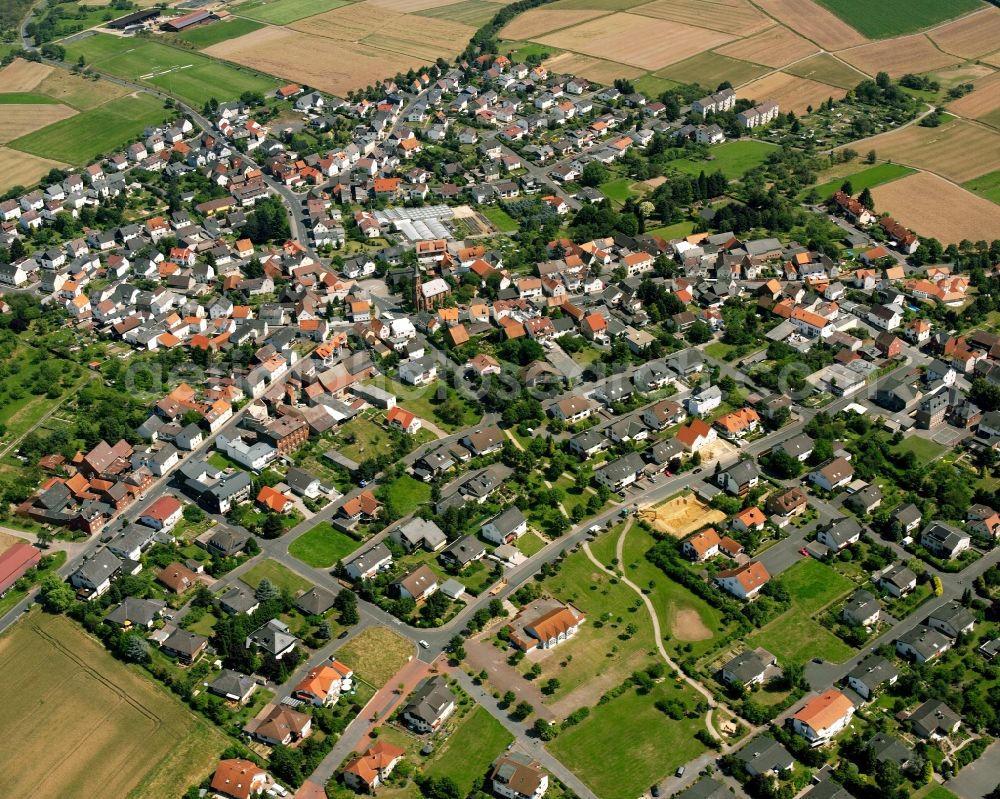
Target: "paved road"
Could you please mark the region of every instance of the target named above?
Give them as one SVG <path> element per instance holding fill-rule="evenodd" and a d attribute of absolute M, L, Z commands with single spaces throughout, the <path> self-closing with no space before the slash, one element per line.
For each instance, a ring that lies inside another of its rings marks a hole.
<path fill-rule="evenodd" d="M 945 783 L 946 787 L 963 799 L 985 799 L 1000 783 L 1000 741 L 994 741 L 976 761 L 962 769 L 956 777 Z"/>

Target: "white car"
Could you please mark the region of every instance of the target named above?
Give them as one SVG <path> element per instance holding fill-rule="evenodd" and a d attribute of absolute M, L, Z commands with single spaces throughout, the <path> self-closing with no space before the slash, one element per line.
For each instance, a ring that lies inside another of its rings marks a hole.
<path fill-rule="evenodd" d="M 425 640 L 421 639 L 418 643 L 422 648 L 427 649 L 429 648 L 429 643 Z"/>

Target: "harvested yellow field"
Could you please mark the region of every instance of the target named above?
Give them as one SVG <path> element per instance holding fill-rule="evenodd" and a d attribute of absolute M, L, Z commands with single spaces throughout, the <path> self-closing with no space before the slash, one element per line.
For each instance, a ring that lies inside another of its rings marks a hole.
<path fill-rule="evenodd" d="M 10 93 L 19 92 L 29 92 L 35 89 L 41 81 L 52 72 L 55 68 L 36 62 L 31 62 L 21 59 L 16 59 L 8 65 L 0 70 L 0 86 L 4 92 Z"/>
<path fill-rule="evenodd" d="M 655 0 L 653 2 L 630 9 L 631 13 L 704 27 L 740 36 L 748 36 L 772 26 L 774 22 L 745 0 Z"/>
<path fill-rule="evenodd" d="M 98 642 L 65 617 L 46 615 L 36 611 L 26 616 L 0 638 L 0 678 L 4 687 L 4 712 L 0 718 L 6 763 L 18 766 L 5 769 L 3 795 L 47 799 L 75 796 L 131 797 L 145 799 L 181 796 L 189 785 L 197 783 L 213 769 L 221 752 L 231 743 L 227 736 L 141 672 L 114 659 Z"/>
<path fill-rule="evenodd" d="M 821 53 L 787 67 L 785 71 L 796 76 L 847 89 L 852 89 L 864 80 L 866 76 L 834 56 L 827 53 Z"/>
<path fill-rule="evenodd" d="M 535 8 L 515 17 L 501 32 L 504 39 L 521 40 L 532 39 L 550 32 L 569 27 L 609 13 L 605 10 L 595 9 L 557 9 Z"/>
<path fill-rule="evenodd" d="M 1000 9 L 992 6 L 981 11 L 962 18 L 928 32 L 928 35 L 941 50 L 963 58 L 976 58 L 994 50 L 1000 38 Z"/>
<path fill-rule="evenodd" d="M 424 63 L 432 63 L 443 54 L 447 57 L 453 57 L 463 49 L 476 31 L 473 27 L 445 19 L 406 14 L 398 20 L 398 25 L 361 39 L 361 43 L 371 47 L 417 57 Z"/>
<path fill-rule="evenodd" d="M 996 67 L 1000 68 L 1000 50 L 989 55 L 983 57 L 979 60 Z"/>
<path fill-rule="evenodd" d="M 654 70 L 733 40 L 731 35 L 664 20 L 660 20 L 628 13 L 614 13 L 535 40 L 544 44 L 646 69 Z"/>
<path fill-rule="evenodd" d="M 547 69 L 551 72 L 576 75 L 601 84 L 611 84 L 616 78 L 635 79 L 644 74 L 644 70 L 615 62 L 599 59 L 577 53 L 565 52 L 549 58 L 544 63 Z"/>
<path fill-rule="evenodd" d="M 370 5 L 402 13 L 410 13 L 453 4 L 456 0 L 368 0 Z"/>
<path fill-rule="evenodd" d="M 760 101 L 770 99 L 778 102 L 782 112 L 792 111 L 797 115 L 805 114 L 808 106 L 818 107 L 820 103 L 831 97 L 836 101 L 846 96 L 846 89 L 791 75 L 781 72 L 777 72 L 741 87 L 740 95 Z"/>
<path fill-rule="evenodd" d="M 973 82 L 974 90 L 963 97 L 948 103 L 948 111 L 963 117 L 977 119 L 988 115 L 1000 109 L 1000 73 L 995 73 L 990 76 Z"/>
<path fill-rule="evenodd" d="M 378 8 L 366 2 L 352 4 L 294 22 L 286 27 L 315 35 L 345 41 L 357 42 L 366 37 L 385 29 L 400 30 L 401 19 L 405 15 L 383 8 Z M 393 73 L 387 68 L 384 75 Z M 256 31 L 248 36 L 254 36 L 261 31 Z M 210 53 L 215 48 L 208 48 Z M 248 35 L 239 38 L 246 39 Z"/>
<path fill-rule="evenodd" d="M 769 15 L 775 18 L 794 31 L 827 50 L 836 50 L 861 44 L 867 41 L 864 36 L 841 19 L 812 0 L 756 0 L 756 5 Z"/>
<path fill-rule="evenodd" d="M 81 77 L 65 70 L 55 70 L 40 82 L 36 88 L 37 92 L 82 110 L 87 110 L 126 94 L 127 90 L 106 80 L 93 80 Z"/>
<path fill-rule="evenodd" d="M 0 144 L 9 142 L 22 136 L 74 115 L 76 111 L 68 106 L 60 104 L 5 104 L 0 109 Z"/>
<path fill-rule="evenodd" d="M 865 150 L 874 149 L 880 158 L 936 173 L 957 183 L 961 183 L 1000 168 L 1000 133 L 964 120 L 956 119 L 936 128 L 926 128 L 915 124 L 868 139 L 864 142 Z"/>
<path fill-rule="evenodd" d="M 940 51 L 924 34 L 916 34 L 869 44 L 841 51 L 837 55 L 863 72 L 873 76 L 880 71 L 885 71 L 895 78 L 907 73 L 921 73 L 953 65 L 959 63 L 962 59 Z"/>
<path fill-rule="evenodd" d="M 733 58 L 765 65 L 774 68 L 781 68 L 795 61 L 806 58 L 820 51 L 813 43 L 782 26 L 775 26 L 756 35 L 716 48 L 715 52 Z"/>
<path fill-rule="evenodd" d="M 53 160 L 39 157 L 0 146 L 0 194 L 16 186 L 30 187 L 36 183 L 51 170 L 55 168 L 59 169 L 66 168 L 67 164 Z"/>
<path fill-rule="evenodd" d="M 268 27 L 227 42 L 212 46 L 205 51 L 209 54 L 335 94 L 343 94 L 353 89 L 376 83 L 386 76 L 424 65 L 425 61 L 417 57 L 324 37 L 311 35 L 286 28 Z"/>
<path fill-rule="evenodd" d="M 1000 208 L 995 204 L 935 175 L 920 172 L 871 189 L 877 208 L 885 211 L 921 236 L 938 238 L 945 245 L 967 239 L 971 241 L 1000 239 Z"/>

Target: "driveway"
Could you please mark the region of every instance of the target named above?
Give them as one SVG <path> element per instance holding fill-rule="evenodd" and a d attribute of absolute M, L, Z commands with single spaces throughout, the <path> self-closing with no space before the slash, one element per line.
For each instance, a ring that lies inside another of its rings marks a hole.
<path fill-rule="evenodd" d="M 517 701 L 526 701 L 534 707 L 539 716 L 551 722 L 556 717 L 543 702 L 544 698 L 536 685 L 524 679 L 520 673 L 506 663 L 508 653 L 480 639 L 468 639 L 465 643 L 467 657 L 466 661 L 475 673 L 484 670 L 488 673 L 490 685 L 502 694 L 509 690 L 513 691 L 517 696 Z"/>

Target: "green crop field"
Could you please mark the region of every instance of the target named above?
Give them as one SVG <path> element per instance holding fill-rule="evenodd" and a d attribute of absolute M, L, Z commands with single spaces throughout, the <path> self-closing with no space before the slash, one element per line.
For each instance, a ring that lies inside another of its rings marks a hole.
<path fill-rule="evenodd" d="M 262 23 L 249 19 L 231 17 L 230 19 L 207 25 L 196 26 L 190 31 L 179 34 L 178 38 L 191 44 L 200 49 L 204 48 L 251 33 L 264 27 Z"/>
<path fill-rule="evenodd" d="M 754 141 L 733 141 L 709 148 L 711 160 L 699 161 L 684 158 L 667 163 L 668 169 L 674 169 L 696 176 L 703 170 L 708 175 L 720 170 L 731 181 L 763 163 L 775 147 L 769 143 Z"/>
<path fill-rule="evenodd" d="M 817 185 L 814 189 L 823 200 L 827 199 L 840 190 L 845 181 L 850 181 L 855 195 L 866 188 L 872 188 L 914 173 L 913 169 L 897 164 L 886 163 L 867 168 L 855 173 Z"/>
<path fill-rule="evenodd" d="M 963 187 L 995 203 L 1000 204 L 1000 169 L 986 174 L 967 182 L 963 184 Z"/>
<path fill-rule="evenodd" d="M 11 92 L 9 93 L 0 93 L 0 104 L 54 104 L 56 101 L 49 97 L 31 92 Z"/>
<path fill-rule="evenodd" d="M 635 90 L 651 98 L 659 98 L 664 92 L 679 85 L 674 81 L 660 77 L 653 73 L 651 73 L 631 81 Z"/>
<path fill-rule="evenodd" d="M 309 17 L 347 5 L 348 0 L 254 0 L 250 2 L 231 7 L 232 13 L 266 23 L 278 25 L 285 25 L 303 18 Z"/>
<path fill-rule="evenodd" d="M 489 2 L 485 0 L 462 0 L 462 2 L 454 3 L 449 5 L 426 9 L 416 12 L 419 16 L 447 19 L 455 22 L 478 27 L 492 18 L 503 6 L 498 3 Z"/>
<path fill-rule="evenodd" d="M 359 546 L 358 542 L 347 535 L 335 529 L 327 522 L 321 522 L 312 529 L 297 538 L 288 548 L 289 553 L 298 559 L 311 566 L 318 568 L 328 568 L 332 566 Z"/>
<path fill-rule="evenodd" d="M 705 746 L 693 736 L 700 729 L 705 729 L 703 716 L 674 720 L 654 706 L 658 700 L 677 700 L 687 707 L 694 706 L 697 696 L 684 684 L 668 679 L 656 684 L 648 695 L 641 695 L 633 688 L 603 704 L 594 705 L 588 718 L 563 732 L 547 747 L 603 799 L 634 799 L 678 767 L 705 752 Z"/>
<path fill-rule="evenodd" d="M 795 63 L 783 70 L 789 74 L 837 87 L 848 89 L 853 89 L 867 77 L 852 67 L 835 57 L 826 53 L 821 53 L 804 60 Z"/>
<path fill-rule="evenodd" d="M 769 67 L 709 52 L 704 52 L 653 73 L 658 77 L 682 83 L 696 83 L 713 92 L 722 82 L 727 81 L 736 86 L 749 82 L 771 71 Z"/>
<path fill-rule="evenodd" d="M 222 751 L 231 743 L 223 733 L 137 669 L 113 658 L 99 643 L 67 618 L 34 612 L 23 618 L 0 639 L 0 678 L 4 687 L 4 710 L 0 723 L 6 760 L 19 766 L 6 772 L 4 796 L 127 796 L 141 799 L 180 796 L 212 771 Z"/>
<path fill-rule="evenodd" d="M 173 112 L 164 108 L 161 100 L 145 94 L 124 96 L 91 110 L 53 124 L 10 142 L 10 148 L 72 164 L 82 164 L 104 153 L 119 149 L 140 135 L 146 126 L 160 124 L 173 116 Z"/>
<path fill-rule="evenodd" d="M 884 0 L 874 3 L 869 0 L 818 0 L 818 2 L 869 38 L 886 38 L 923 29 L 986 6 L 979 0 Z"/>
<path fill-rule="evenodd" d="M 499 206 L 483 206 L 479 208 L 480 213 L 484 216 L 500 231 L 504 233 L 512 233 L 517 231 L 519 226 L 517 221 Z"/>
<path fill-rule="evenodd" d="M 199 108 L 212 98 L 222 101 L 234 99 L 246 91 L 270 92 L 279 86 L 276 79 L 222 62 L 197 53 L 183 50 L 158 43 L 113 37 L 101 34 L 70 43 L 66 47 L 68 61 L 75 61 L 82 55 L 86 62 L 97 70 L 162 89 Z"/>

